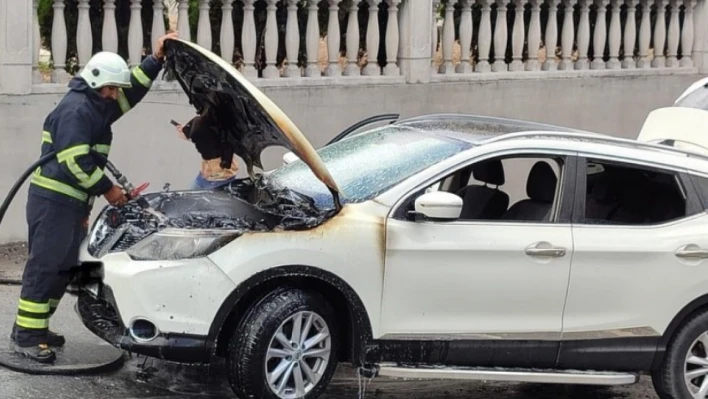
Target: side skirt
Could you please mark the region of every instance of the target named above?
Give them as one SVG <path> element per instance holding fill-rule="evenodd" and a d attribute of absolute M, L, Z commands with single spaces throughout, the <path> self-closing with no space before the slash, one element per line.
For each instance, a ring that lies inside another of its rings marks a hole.
<path fill-rule="evenodd" d="M 375 364 L 390 363 L 405 365 L 437 365 L 455 367 L 483 367 L 526 368 L 568 370 L 597 370 L 637 372 L 650 371 L 657 349 L 660 337 L 635 337 L 560 341 L 528 340 L 453 340 L 449 341 L 415 340 L 375 340 L 367 351 L 366 362 Z"/>

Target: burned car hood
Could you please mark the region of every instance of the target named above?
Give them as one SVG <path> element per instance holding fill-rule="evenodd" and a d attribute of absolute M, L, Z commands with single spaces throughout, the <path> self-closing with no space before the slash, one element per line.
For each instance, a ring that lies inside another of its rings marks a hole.
<path fill-rule="evenodd" d="M 280 108 L 251 83 L 234 67 L 217 55 L 195 44 L 182 40 L 169 40 L 165 41 L 166 63 L 166 79 L 176 79 L 189 98 L 190 102 L 200 115 L 207 105 L 215 107 L 219 126 L 220 141 L 231 146 L 235 154 L 242 158 L 249 168 L 254 165 L 263 169 L 260 156 L 265 148 L 271 146 L 283 146 L 294 153 L 307 164 L 317 178 L 325 184 L 338 202 L 340 190 L 319 156 L 311 144 L 297 127 Z"/>

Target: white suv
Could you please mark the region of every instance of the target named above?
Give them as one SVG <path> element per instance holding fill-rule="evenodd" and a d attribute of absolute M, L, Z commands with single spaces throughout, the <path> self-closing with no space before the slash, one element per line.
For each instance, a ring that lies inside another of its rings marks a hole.
<path fill-rule="evenodd" d="M 170 219 L 166 226 L 134 204 L 118 209 L 107 206 L 95 223 L 80 255 L 87 271 L 77 308 L 87 328 L 122 349 L 179 362 L 207 362 L 214 356 L 226 356 L 232 388 L 241 398 L 315 398 L 324 391 L 338 362 L 349 361 L 369 374 L 408 378 L 452 378 L 611 385 L 636 383 L 638 373 L 651 373 L 658 392 L 665 398 L 708 398 L 708 158 L 696 139 L 690 148 L 671 147 L 708 127 L 701 109 L 673 107 L 652 113 L 638 141 L 513 120 L 459 115 L 432 115 L 403 120 L 343 139 L 315 152 L 287 117 L 218 56 L 187 42 L 169 41 L 167 69 L 179 79 L 197 108 L 211 90 L 234 99 L 221 111 L 244 116 L 245 121 L 220 126 L 225 137 L 236 144 L 280 141 L 301 158 L 255 179 L 243 179 L 222 190 L 154 193 L 146 196 L 155 209 Z M 242 145 L 237 151 L 252 161 L 259 159 L 261 146 Z"/>

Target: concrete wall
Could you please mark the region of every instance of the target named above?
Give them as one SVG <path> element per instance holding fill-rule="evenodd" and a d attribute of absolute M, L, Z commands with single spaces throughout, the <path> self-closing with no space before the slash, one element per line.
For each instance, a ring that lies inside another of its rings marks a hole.
<path fill-rule="evenodd" d="M 634 138 L 648 112 L 658 107 L 669 105 L 683 90 L 700 77 L 694 74 L 679 75 L 540 79 L 502 79 L 444 83 L 299 87 L 276 87 L 263 89 L 294 121 L 317 148 L 343 129 L 361 119 L 378 113 L 399 112 L 402 117 L 441 112 L 457 112 L 510 117 L 557 124 Z M 174 189 L 186 188 L 198 171 L 200 157 L 191 144 L 178 139 L 169 119 L 185 122 L 195 114 L 183 93 L 153 91 L 142 103 L 113 126 L 115 136 L 111 159 L 135 184 L 149 180 L 152 190 L 158 190 L 168 181 Z M 46 115 L 62 97 L 61 93 L 0 97 L 0 198 L 4 197 L 23 170 L 38 158 L 42 125 Z M 26 240 L 25 210 L 26 184 L 19 193 L 0 227 L 0 242 Z M 284 151 L 280 149 L 267 149 L 263 157 L 266 168 L 277 166 Z M 101 199 L 96 202 L 95 214 L 106 202 Z"/>

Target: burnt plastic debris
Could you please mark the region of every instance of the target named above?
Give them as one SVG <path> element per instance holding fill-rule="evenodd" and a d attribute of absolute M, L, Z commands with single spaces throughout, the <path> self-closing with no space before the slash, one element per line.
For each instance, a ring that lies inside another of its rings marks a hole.
<path fill-rule="evenodd" d="M 166 219 L 157 218 L 132 201 L 119 208 L 107 207 L 98 220 L 92 232 L 93 237 L 89 244 L 89 253 L 96 257 L 100 249 L 110 245 L 110 252 L 126 250 L 147 236 L 166 228 L 193 229 L 222 229 L 231 230 L 237 233 L 311 229 L 320 225 L 337 213 L 337 209 L 319 209 L 312 198 L 285 188 L 276 188 L 268 184 L 266 179 L 261 175 L 255 182 L 248 179 L 239 179 L 220 189 L 209 191 L 162 192 L 144 195 L 152 207 L 165 215 Z"/>

